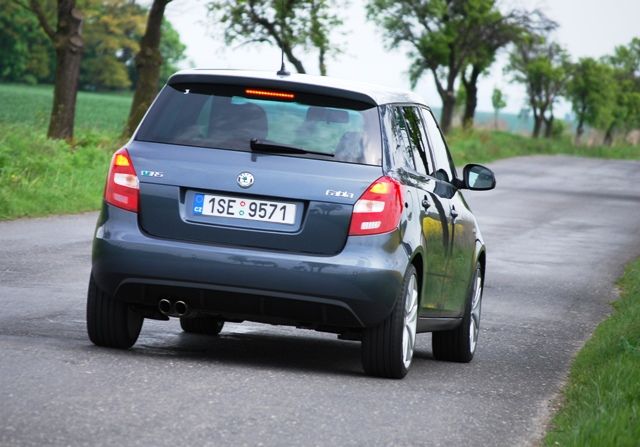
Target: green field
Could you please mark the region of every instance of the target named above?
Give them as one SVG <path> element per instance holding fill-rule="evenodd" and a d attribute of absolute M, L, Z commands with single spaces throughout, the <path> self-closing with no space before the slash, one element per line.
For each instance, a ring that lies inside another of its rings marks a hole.
<path fill-rule="evenodd" d="M 52 102 L 52 86 L 30 86 L 11 84 L 0 84 L 0 124 L 21 124 L 30 126 L 34 132 L 46 133 Z M 132 98 L 131 94 L 124 94 L 79 92 L 78 96 L 75 127 L 79 133 L 86 131 L 103 131 L 117 134 L 121 132 L 128 114 Z"/>
<path fill-rule="evenodd" d="M 71 142 L 53 141 L 45 139 L 52 99 L 52 86 L 32 86 L 0 84 L 0 220 L 60 213 L 69 213 L 97 209 L 100 205 L 105 176 L 111 154 L 125 142 L 120 134 L 129 110 L 132 95 L 80 92 L 78 98 L 75 139 Z M 471 132 L 454 131 L 449 140 L 455 162 L 459 167 L 468 162 L 486 162 L 511 156 L 560 153 L 587 156 L 640 159 L 640 147 L 577 147 L 571 144 L 570 138 L 555 140 L 535 140 L 519 135 L 502 132 L 479 131 Z"/>
<path fill-rule="evenodd" d="M 577 356 L 572 365 L 568 384 L 565 389 L 563 406 L 552 422 L 552 428 L 545 440 L 547 446 L 559 446 L 637 447 L 640 443 L 640 259 L 629 265 L 619 283 L 622 293 L 620 299 L 613 304 L 615 310 L 612 316 L 599 325 L 594 334 Z"/>

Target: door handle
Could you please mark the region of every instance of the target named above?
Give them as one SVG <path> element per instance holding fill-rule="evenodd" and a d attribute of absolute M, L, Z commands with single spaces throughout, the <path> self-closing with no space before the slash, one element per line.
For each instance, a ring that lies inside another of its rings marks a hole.
<path fill-rule="evenodd" d="M 427 198 L 427 196 L 426 195 L 422 201 L 422 205 L 425 210 L 427 210 L 431 205 Z"/>
<path fill-rule="evenodd" d="M 457 211 L 456 212 L 455 208 L 452 208 L 450 214 L 451 212 L 451 216 L 454 221 L 458 216 L 459 215 Z"/>

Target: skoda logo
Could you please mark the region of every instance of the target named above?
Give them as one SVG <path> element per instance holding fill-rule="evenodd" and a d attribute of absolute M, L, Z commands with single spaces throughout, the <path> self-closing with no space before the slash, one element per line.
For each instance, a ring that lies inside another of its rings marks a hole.
<path fill-rule="evenodd" d="M 251 173 L 247 172 L 241 172 L 238 176 L 237 178 L 237 182 L 239 186 L 243 188 L 247 188 L 253 185 L 254 181 L 254 177 Z"/>

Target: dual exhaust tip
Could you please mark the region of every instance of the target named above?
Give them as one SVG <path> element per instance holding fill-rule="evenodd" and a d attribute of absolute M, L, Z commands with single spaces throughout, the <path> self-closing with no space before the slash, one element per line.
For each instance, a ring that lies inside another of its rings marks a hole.
<path fill-rule="evenodd" d="M 163 315 L 180 317 L 184 316 L 189 312 L 189 308 L 187 304 L 183 301 L 177 301 L 174 303 L 167 299 L 161 299 L 158 304 L 158 309 Z"/>

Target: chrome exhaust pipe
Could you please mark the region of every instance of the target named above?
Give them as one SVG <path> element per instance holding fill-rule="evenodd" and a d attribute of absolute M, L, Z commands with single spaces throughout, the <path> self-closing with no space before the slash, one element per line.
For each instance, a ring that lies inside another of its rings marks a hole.
<path fill-rule="evenodd" d="M 164 315 L 169 315 L 171 312 L 171 306 L 172 308 L 171 302 L 167 299 L 161 299 L 158 304 L 158 308 L 160 312 Z"/>
<path fill-rule="evenodd" d="M 181 301 L 177 301 L 174 306 L 175 314 L 179 317 L 183 316 L 187 314 L 189 310 L 188 306 L 185 302 Z"/>

